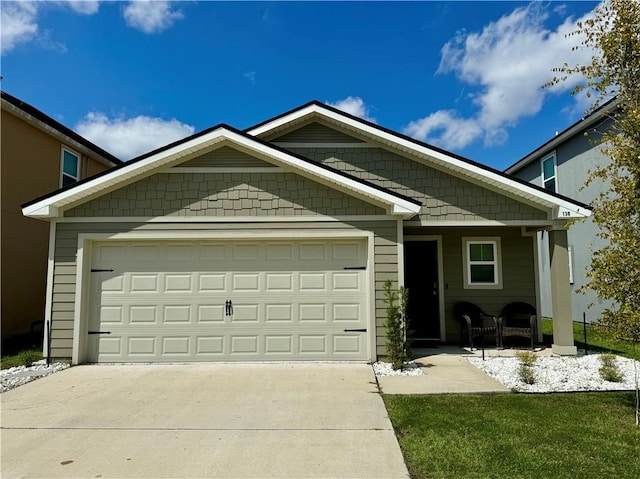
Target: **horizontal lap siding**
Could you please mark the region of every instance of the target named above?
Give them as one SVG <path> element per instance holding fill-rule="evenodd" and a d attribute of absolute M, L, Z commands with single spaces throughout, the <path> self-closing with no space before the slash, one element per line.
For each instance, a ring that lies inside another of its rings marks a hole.
<path fill-rule="evenodd" d="M 378 355 L 383 355 L 385 339 L 384 332 L 385 308 L 379 307 L 384 298 L 383 287 L 386 279 L 390 279 L 397 283 L 397 226 L 395 221 L 367 222 L 339 223 L 335 222 L 290 224 L 284 223 L 246 225 L 242 224 L 188 224 L 184 223 L 176 224 L 167 223 L 149 224 L 125 223 L 58 223 L 56 230 L 56 244 L 54 262 L 52 316 L 53 323 L 51 353 L 52 358 L 70 360 L 72 353 L 75 305 L 75 287 L 76 279 L 78 235 L 82 233 L 117 233 L 133 231 L 177 231 L 182 232 L 186 230 L 218 232 L 229 231 L 261 231 L 295 230 L 316 231 L 320 237 L 323 230 L 368 231 L 374 232 L 374 253 L 375 271 L 374 275 L 375 293 L 375 321 L 377 333 L 376 343 Z"/>

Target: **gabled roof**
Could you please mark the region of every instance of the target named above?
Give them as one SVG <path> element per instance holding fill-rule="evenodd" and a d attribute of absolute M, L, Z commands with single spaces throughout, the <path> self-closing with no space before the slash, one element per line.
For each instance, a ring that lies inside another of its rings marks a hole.
<path fill-rule="evenodd" d="M 559 194 L 553 193 L 492 168 L 454 154 L 349 114 L 330 106 L 317 101 L 313 101 L 244 130 L 250 135 L 267 138 L 274 138 L 278 133 L 287 131 L 296 125 L 303 125 L 316 119 L 347 132 L 351 131 L 360 137 L 365 137 L 394 150 L 411 154 L 423 160 L 428 164 L 459 177 L 494 190 L 553 210 L 555 219 L 564 219 L 590 216 L 591 208 L 587 205 Z"/>
<path fill-rule="evenodd" d="M 112 166 L 122 164 L 122 161 L 105 150 L 96 145 L 31 105 L 1 90 L 0 94 L 2 103 L 2 109 L 9 111 L 25 120 L 40 129 L 48 133 L 59 137 L 64 143 L 75 143 L 75 147 L 79 149 L 85 149 L 99 160 L 101 160 L 107 166 Z"/>
<path fill-rule="evenodd" d="M 403 217 L 411 217 L 420 210 L 420 202 L 353 177 L 330 167 L 312 161 L 272 145 L 227 125 L 221 124 L 148 153 L 101 173 L 27 203 L 23 205 L 23 215 L 42 218 L 52 218 L 59 217 L 65 209 L 76 205 L 143 178 L 153 173 L 195 157 L 216 146 L 228 145 L 238 147 L 245 151 L 276 164 L 288 167 L 290 170 L 324 184 L 386 207 L 389 213 Z"/>
<path fill-rule="evenodd" d="M 525 166 L 550 152 L 563 143 L 578 134 L 582 134 L 586 129 L 609 116 L 611 112 L 617 109 L 620 103 L 617 97 L 614 97 L 586 116 L 582 118 L 516 162 L 503 171 L 508 174 L 514 174 Z"/>

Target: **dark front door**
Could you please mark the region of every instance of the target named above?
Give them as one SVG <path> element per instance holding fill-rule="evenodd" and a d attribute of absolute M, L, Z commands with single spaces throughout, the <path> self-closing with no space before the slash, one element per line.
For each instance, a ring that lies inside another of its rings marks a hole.
<path fill-rule="evenodd" d="M 440 340 L 439 296 L 438 281 L 438 268 L 437 241 L 404 241 L 405 286 L 408 290 L 407 316 L 409 320 L 409 328 L 412 333 L 415 346 L 420 346 L 420 340 Z"/>

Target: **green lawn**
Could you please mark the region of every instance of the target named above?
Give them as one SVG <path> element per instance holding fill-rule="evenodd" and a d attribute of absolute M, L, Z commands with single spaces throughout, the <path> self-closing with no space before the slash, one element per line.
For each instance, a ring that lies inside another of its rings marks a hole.
<path fill-rule="evenodd" d="M 587 325 L 587 339 L 588 351 L 599 352 L 609 352 L 630 358 L 633 358 L 640 361 L 640 346 L 636 346 L 634 351 L 634 345 L 629 342 L 615 341 L 611 340 L 591 326 Z M 574 337 L 575 344 L 578 349 L 584 349 L 585 345 L 584 338 L 584 331 L 582 323 L 573 323 Z M 552 319 L 542 319 L 542 324 L 543 334 L 552 334 Z"/>
<path fill-rule="evenodd" d="M 640 429 L 634 425 L 634 393 L 581 393 L 577 394 L 534 395 L 515 394 L 487 395 L 383 396 L 412 478 L 569 478 L 573 479 L 588 478 L 637 479 L 640 475 Z"/>

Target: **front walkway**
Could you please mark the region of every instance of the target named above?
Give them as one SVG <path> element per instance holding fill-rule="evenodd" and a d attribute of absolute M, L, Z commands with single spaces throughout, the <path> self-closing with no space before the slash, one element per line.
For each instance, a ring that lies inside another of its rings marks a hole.
<path fill-rule="evenodd" d="M 467 348 L 462 348 L 454 346 L 443 346 L 435 348 L 416 349 L 414 353 L 418 356 L 415 360 L 423 370 L 423 376 L 378 376 L 378 383 L 383 394 L 477 394 L 508 393 L 510 390 L 468 362 L 466 357 L 482 357 L 482 350 L 471 351 Z M 499 349 L 485 349 L 485 358 L 515 356 L 518 351 L 526 351 L 526 349 Z M 537 347 L 535 353 L 540 356 L 552 355 L 551 349 Z"/>

